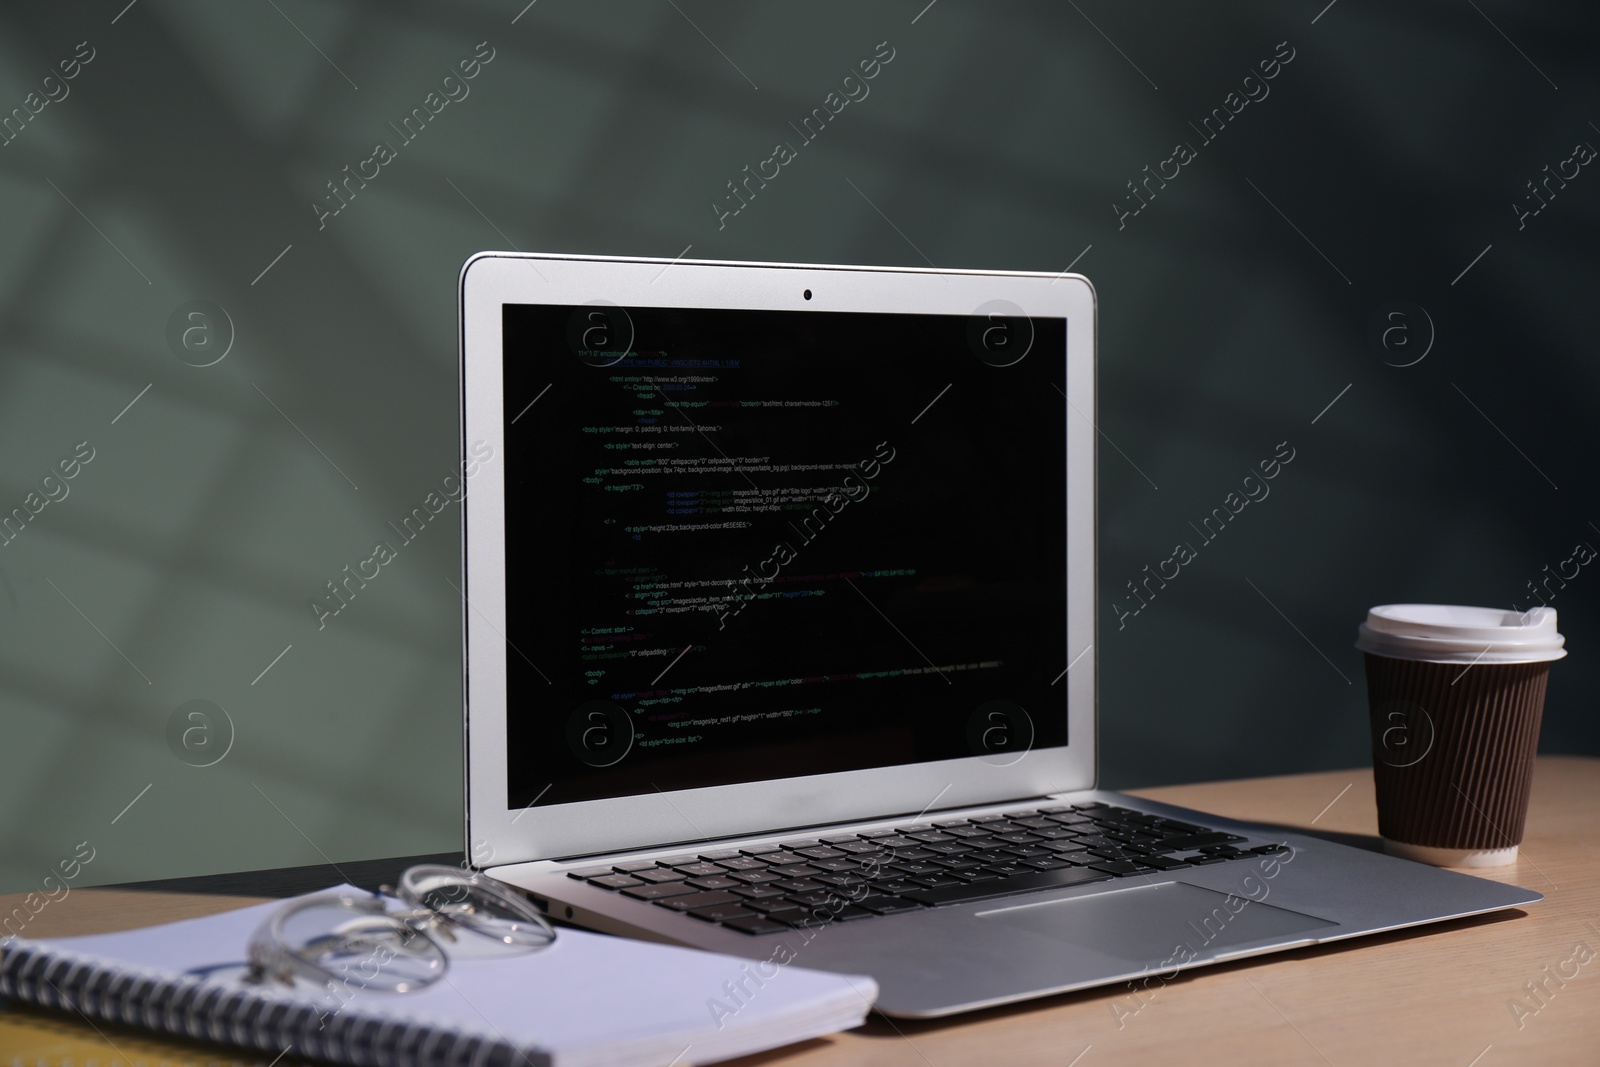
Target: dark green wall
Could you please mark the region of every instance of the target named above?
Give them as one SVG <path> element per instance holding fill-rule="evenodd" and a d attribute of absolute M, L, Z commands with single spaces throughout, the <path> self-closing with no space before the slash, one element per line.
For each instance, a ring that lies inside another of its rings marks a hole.
<path fill-rule="evenodd" d="M 1118 786 L 1361 765 L 1369 759 L 1355 628 L 1369 604 L 1417 599 L 1510 606 L 1582 541 L 1600 545 L 1594 469 L 1596 226 L 1600 173 L 1567 161 L 1578 141 L 1599 144 L 1593 5 L 1299 0 L 1291 4 L 893 2 L 774 5 L 543 0 L 467 4 L 101 0 L 0 10 L 0 116 L 22 107 L 0 147 L 0 507 L 10 511 L 83 441 L 94 455 L 0 551 L 0 890 L 26 889 L 89 841 L 80 884 L 440 851 L 460 846 L 459 623 L 454 512 L 448 512 L 321 630 L 307 602 L 440 482 L 456 463 L 455 281 L 462 260 L 485 248 L 1085 272 L 1100 291 L 1103 779 Z M 1554 671 L 1543 748 L 1600 753 L 1592 706 L 1600 576 L 1583 567 L 1553 599 L 1574 655 Z M 764 158 L 883 41 L 894 55 L 875 78 L 740 214 L 718 218 L 725 183 Z M 317 218 L 324 183 L 362 160 L 482 42 L 494 57 L 336 216 Z M 1294 460 L 1211 544 L 1191 530 L 1284 441 Z M 235 339 L 222 360 L 182 347 L 167 327 L 195 299 L 224 308 Z M 1136 616 L 1123 586 L 1182 540 L 1200 551 Z M 1536 216 L 1515 211 L 1546 165 L 1578 171 Z M 1148 167 L 1174 174 L 1135 216 L 1127 185 Z M 69 82 L 43 82 L 59 62 L 93 52 Z M 29 114 L 29 92 L 60 96 Z"/>

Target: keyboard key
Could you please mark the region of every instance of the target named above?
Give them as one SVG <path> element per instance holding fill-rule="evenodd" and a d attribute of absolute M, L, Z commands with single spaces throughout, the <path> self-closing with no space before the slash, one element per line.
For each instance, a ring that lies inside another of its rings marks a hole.
<path fill-rule="evenodd" d="M 737 850 L 720 850 L 722 851 L 711 852 L 700 854 L 700 859 L 707 861 L 715 861 L 736 858 L 742 854 Z"/>
<path fill-rule="evenodd" d="M 1102 817 L 1114 817 L 1129 822 L 1138 822 L 1151 823 L 1161 821 L 1162 817 L 1154 814 L 1123 808 L 1116 808 L 1107 813 L 1103 813 Z"/>
<path fill-rule="evenodd" d="M 611 889 L 621 889 L 640 886 L 646 884 L 640 880 L 625 874 L 609 874 L 591 878 L 587 880 L 592 884 Z"/>
<path fill-rule="evenodd" d="M 755 845 L 739 849 L 743 855 L 752 857 L 759 856 L 764 856 L 783 851 L 779 845 Z"/>
<path fill-rule="evenodd" d="M 782 909 L 765 912 L 758 910 L 756 917 L 769 923 L 779 923 L 787 917 L 798 917 L 798 915 L 805 915 L 805 910 L 799 909 L 793 904 L 785 904 Z M 733 920 L 737 921 L 750 921 L 748 920 Z"/>
<path fill-rule="evenodd" d="M 1160 845 L 1163 851 L 1167 851 L 1198 848 L 1203 846 L 1224 844 L 1245 841 L 1243 837 L 1222 832 L 1201 833 L 1166 837 L 1161 840 Z"/>
<path fill-rule="evenodd" d="M 932 830 L 905 835 L 912 839 L 926 844 L 953 840 L 952 835 L 936 830 Z"/>
<path fill-rule="evenodd" d="M 965 856 L 956 856 L 930 861 L 945 869 L 953 871 L 977 868 L 981 865 L 978 861 Z"/>
<path fill-rule="evenodd" d="M 1083 826 L 1092 825 L 1091 820 L 1088 816 L 1074 813 L 1070 814 L 1056 815 L 1049 816 L 1051 820 L 1058 825 L 1065 827 Z"/>
<path fill-rule="evenodd" d="M 982 881 L 994 879 L 1000 876 L 983 868 L 952 871 L 951 876 L 962 881 Z"/>
<path fill-rule="evenodd" d="M 1082 885 L 1109 879 L 1111 875 L 1088 868 L 1073 868 L 1050 871 L 1032 871 L 1015 877 L 918 890 L 905 895 L 907 900 L 930 905 L 941 905 L 988 899 L 1025 892 Z"/>
<path fill-rule="evenodd" d="M 567 872 L 569 877 L 581 880 L 587 880 L 591 878 L 605 876 L 616 872 L 611 866 L 605 866 L 580 869 Z"/>
<path fill-rule="evenodd" d="M 967 825 L 966 820 L 955 820 L 951 821 L 940 821 L 932 823 L 933 828 L 946 829 L 957 827 L 962 827 Z"/>
<path fill-rule="evenodd" d="M 1288 846 L 1280 843 L 1272 843 L 1274 844 L 1263 845 L 1252 850 L 1255 854 L 1262 855 L 1270 855 L 1287 853 L 1292 851 Z"/>
<path fill-rule="evenodd" d="M 656 868 L 658 864 L 654 861 L 645 861 L 639 862 L 635 862 L 619 863 L 614 865 L 615 870 L 620 873 L 629 873 Z"/>
<path fill-rule="evenodd" d="M 973 846 L 954 842 L 934 843 L 926 845 L 928 851 L 941 855 L 949 856 L 958 855 L 973 851 Z"/>
<path fill-rule="evenodd" d="M 744 907 L 762 914 L 795 910 L 799 907 L 785 898 L 775 897 L 758 899 L 745 898 Z"/>
<path fill-rule="evenodd" d="M 822 888 L 822 883 L 809 879 L 786 879 L 770 883 L 776 887 L 791 892 L 806 892 Z"/>
<path fill-rule="evenodd" d="M 990 836 L 992 831 L 976 826 L 950 826 L 944 831 L 954 838 L 965 839 L 979 838 Z"/>
<path fill-rule="evenodd" d="M 1083 835 L 1078 838 L 1079 843 L 1085 847 L 1090 849 L 1106 847 L 1119 847 L 1122 843 L 1112 838 L 1096 835 Z"/>
<path fill-rule="evenodd" d="M 668 897 L 657 901 L 658 904 L 681 911 L 726 904 L 743 904 L 742 898 L 726 891 L 692 892 L 685 895 Z"/>
<path fill-rule="evenodd" d="M 803 906 L 816 906 L 826 904 L 839 898 L 837 894 L 828 889 L 819 889 L 813 891 L 792 893 L 788 894 L 788 899 L 793 903 Z"/>
<path fill-rule="evenodd" d="M 672 868 L 687 876 L 695 877 L 714 876 L 724 873 L 722 868 L 714 862 L 690 862 L 676 865 Z"/>
<path fill-rule="evenodd" d="M 873 843 L 883 848 L 894 849 L 902 849 L 921 848 L 921 843 L 899 834 L 896 833 L 874 839 Z"/>
<path fill-rule="evenodd" d="M 843 843 L 851 843 L 857 841 L 857 834 L 846 835 L 820 838 L 821 843 L 827 845 L 835 845 Z"/>
<path fill-rule="evenodd" d="M 758 885 L 781 880 L 779 876 L 765 870 L 734 872 L 728 876 L 733 880 L 746 885 Z"/>
<path fill-rule="evenodd" d="M 695 889 L 684 882 L 670 882 L 657 884 L 644 884 L 622 890 L 625 895 L 642 900 L 655 900 L 697 893 Z"/>
<path fill-rule="evenodd" d="M 1068 839 L 1067 840 L 1047 841 L 1043 843 L 1043 847 L 1057 854 L 1075 854 L 1087 851 L 1085 846 L 1079 841 Z"/>
<path fill-rule="evenodd" d="M 885 861 L 872 861 L 861 866 L 855 872 L 870 881 L 882 880 L 896 877 L 900 874 Z"/>
<path fill-rule="evenodd" d="M 1055 824 L 1052 821 L 1046 818 L 1034 816 L 1015 818 L 1011 820 L 1019 826 L 1028 829 L 1052 828 Z"/>
<path fill-rule="evenodd" d="M 1021 861 L 1027 866 L 1041 870 L 1053 870 L 1076 866 L 1070 862 L 1052 856 L 1040 858 L 1031 858 Z"/>
<path fill-rule="evenodd" d="M 737 918 L 726 921 L 724 925 L 728 927 L 750 935 L 755 935 L 784 932 L 789 927 L 758 916 L 749 918 Z"/>
<path fill-rule="evenodd" d="M 806 864 L 797 863 L 777 865 L 767 868 L 773 873 L 785 878 L 799 878 L 808 876 L 819 872 L 819 868 Z"/>
<path fill-rule="evenodd" d="M 1058 826 L 1047 828 L 1036 828 L 1031 831 L 1035 836 L 1047 841 L 1054 840 L 1071 839 L 1077 836 L 1074 832 Z"/>
<path fill-rule="evenodd" d="M 731 890 L 732 892 L 748 901 L 782 898 L 784 891 L 773 886 L 767 885 L 757 885 Z"/>
<path fill-rule="evenodd" d="M 1210 832 L 1204 827 L 1164 818 L 1158 822 L 1161 829 L 1192 834 Z"/>
<path fill-rule="evenodd" d="M 1096 864 L 1102 861 L 1123 862 L 1130 862 L 1148 865 L 1148 861 L 1157 857 L 1133 852 L 1113 852 L 1109 850 L 1103 850 L 1104 854 L 1099 854 L 1092 852 L 1080 857 L 1079 861 L 1083 863 Z"/>
<path fill-rule="evenodd" d="M 763 870 L 769 865 L 761 859 L 745 856 L 740 856 L 735 858 L 718 861 L 716 865 L 728 871 L 740 871 Z"/>
<path fill-rule="evenodd" d="M 1051 850 L 1039 844 L 1010 845 L 1002 851 L 1012 856 L 1019 857 L 1032 857 L 1047 856 L 1052 854 Z"/>
<path fill-rule="evenodd" d="M 671 868 L 654 868 L 635 872 L 632 877 L 651 883 L 680 881 L 687 877 L 682 873 Z"/>
<path fill-rule="evenodd" d="M 1017 858 L 1003 849 L 993 849 L 968 854 L 968 858 L 973 859 L 985 864 L 1010 864 Z M 1006 846 L 1010 847 L 1021 847 L 1019 846 Z"/>
<path fill-rule="evenodd" d="M 833 859 L 842 857 L 846 854 L 836 849 L 825 846 L 817 846 L 808 848 L 790 849 L 797 854 L 812 859 Z"/>
<path fill-rule="evenodd" d="M 729 877 L 716 876 L 693 878 L 687 879 L 687 884 L 702 890 L 725 890 L 739 887 L 741 883 Z"/>
<path fill-rule="evenodd" d="M 936 872 L 942 870 L 939 866 L 931 862 L 923 861 L 904 861 L 898 860 L 891 865 L 893 869 L 908 874 L 918 874 Z"/>
<path fill-rule="evenodd" d="M 790 911 L 767 913 L 766 918 L 770 921 L 789 927 L 807 928 L 826 924 L 828 920 L 825 912 L 821 916 L 806 908 L 798 908 Z"/>
<path fill-rule="evenodd" d="M 850 874 L 823 874 L 816 876 L 813 880 L 822 884 L 837 887 L 845 887 L 865 884 L 865 880 L 858 875 Z"/>
<path fill-rule="evenodd" d="M 902 860 L 910 861 L 927 859 L 939 855 L 921 846 L 920 841 L 917 848 L 911 849 L 896 849 L 893 855 L 894 862 Z"/>
<path fill-rule="evenodd" d="M 881 895 L 897 896 L 909 891 L 919 889 L 923 887 L 906 879 L 892 879 L 894 880 L 874 881 L 870 882 L 869 885 L 873 893 Z"/>
<path fill-rule="evenodd" d="M 1010 832 L 996 835 L 995 840 L 1018 844 L 1024 844 L 1036 842 L 1042 840 L 1031 833 L 1025 832 Z"/>
<path fill-rule="evenodd" d="M 851 856 L 846 858 L 836 859 L 820 859 L 811 861 L 811 866 L 817 870 L 835 873 L 855 871 L 860 869 L 864 861 L 858 857 Z"/>
<path fill-rule="evenodd" d="M 1142 857 L 1138 862 L 1162 871 L 1187 869 L 1190 864 L 1173 859 L 1157 856 Z"/>
<path fill-rule="evenodd" d="M 858 901 L 855 905 L 877 914 L 893 914 L 901 912 L 921 910 L 922 905 L 890 896 L 868 896 Z"/>
<path fill-rule="evenodd" d="M 857 836 L 866 839 L 877 839 L 895 835 L 896 831 L 890 829 L 886 830 L 876 830 L 863 832 Z"/>
<path fill-rule="evenodd" d="M 1019 862 L 1014 864 L 988 864 L 980 870 L 1002 878 L 1029 873 L 1036 873 Z"/>
<path fill-rule="evenodd" d="M 1072 811 L 1071 806 L 1054 806 L 1037 809 L 1041 815 L 1050 815 L 1054 814 L 1067 813 Z"/>
<path fill-rule="evenodd" d="M 881 845 L 873 842 L 855 840 L 837 842 L 832 846 L 845 853 L 858 855 L 882 851 Z"/>
<path fill-rule="evenodd" d="M 688 914 L 700 919 L 713 922 L 723 922 L 729 920 L 752 918 L 757 918 L 757 913 L 737 905 L 729 904 L 691 909 Z"/>
<path fill-rule="evenodd" d="M 915 875 L 909 880 L 923 887 L 934 888 L 951 885 L 962 884 L 963 880 L 959 879 L 947 874 Z"/>
<path fill-rule="evenodd" d="M 1144 864 L 1130 861 L 1110 860 L 1096 860 L 1083 869 L 1102 871 L 1112 875 L 1123 876 L 1142 873 L 1155 873 L 1155 869 Z"/>

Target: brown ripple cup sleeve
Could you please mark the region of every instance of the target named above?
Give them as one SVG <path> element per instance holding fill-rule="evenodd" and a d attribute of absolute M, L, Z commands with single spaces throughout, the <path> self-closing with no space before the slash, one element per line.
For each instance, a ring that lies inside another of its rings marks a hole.
<path fill-rule="evenodd" d="M 1487 867 L 1515 863 L 1523 835 L 1550 664 L 1566 654 L 1553 609 L 1542 607 L 1523 612 L 1449 605 L 1402 604 L 1374 607 L 1360 628 L 1356 647 L 1364 653 L 1380 833 L 1388 853 L 1440 866 Z"/>

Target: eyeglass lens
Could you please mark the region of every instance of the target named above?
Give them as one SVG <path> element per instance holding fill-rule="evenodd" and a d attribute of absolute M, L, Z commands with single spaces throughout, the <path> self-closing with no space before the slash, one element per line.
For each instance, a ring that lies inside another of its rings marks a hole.
<path fill-rule="evenodd" d="M 305 908 L 284 919 L 282 941 L 298 958 L 355 988 L 404 992 L 430 983 L 442 975 L 447 964 L 444 953 L 438 945 L 397 918 L 379 913 L 359 914 L 333 903 Z"/>
<path fill-rule="evenodd" d="M 505 890 L 452 868 L 428 866 L 409 869 L 402 880 L 402 891 L 411 902 L 439 913 L 451 922 L 511 946 L 536 947 L 550 944 L 555 934 L 533 906 Z"/>

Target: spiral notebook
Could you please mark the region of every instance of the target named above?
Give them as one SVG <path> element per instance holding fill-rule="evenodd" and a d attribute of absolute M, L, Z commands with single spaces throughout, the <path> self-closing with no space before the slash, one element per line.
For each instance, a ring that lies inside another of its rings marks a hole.
<path fill-rule="evenodd" d="M 458 944 L 447 946 L 451 961 L 444 980 L 405 994 L 348 988 L 336 996 L 321 987 L 252 984 L 243 980 L 246 941 L 279 901 L 210 916 L 120 933 L 36 941 L 16 939 L 0 947 L 0 996 L 113 1023 L 281 1054 L 365 1067 L 443 1067 L 457 1064 L 490 1067 L 640 1067 L 715 1062 L 855 1027 L 862 1022 L 878 990 L 871 978 L 818 972 L 771 960 L 752 960 L 562 928 L 552 946 L 532 954 L 474 958 Z"/>

